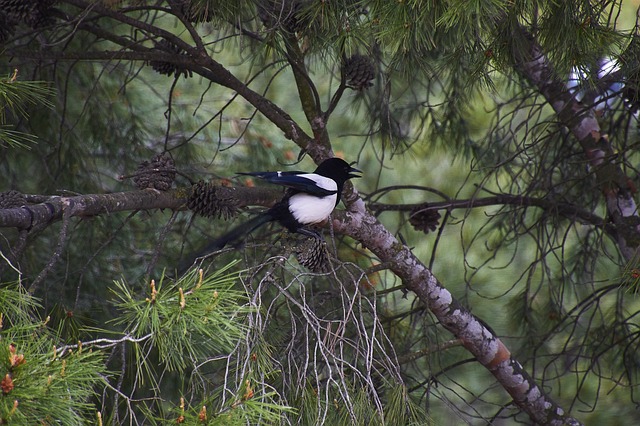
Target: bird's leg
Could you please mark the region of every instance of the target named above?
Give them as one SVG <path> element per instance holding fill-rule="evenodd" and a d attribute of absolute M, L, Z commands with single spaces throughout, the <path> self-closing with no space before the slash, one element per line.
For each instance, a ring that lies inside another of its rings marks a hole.
<path fill-rule="evenodd" d="M 311 229 L 305 228 L 298 228 L 296 232 L 309 237 L 312 237 L 319 240 L 324 241 L 324 238 L 316 231 Z"/>

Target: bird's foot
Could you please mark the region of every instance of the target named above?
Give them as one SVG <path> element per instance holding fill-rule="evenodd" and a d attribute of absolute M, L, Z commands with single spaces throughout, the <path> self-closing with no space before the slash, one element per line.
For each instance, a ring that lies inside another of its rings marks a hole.
<path fill-rule="evenodd" d="M 306 228 L 299 228 L 296 232 L 303 235 L 317 239 L 324 242 L 324 239 L 320 233 L 314 230 Z"/>

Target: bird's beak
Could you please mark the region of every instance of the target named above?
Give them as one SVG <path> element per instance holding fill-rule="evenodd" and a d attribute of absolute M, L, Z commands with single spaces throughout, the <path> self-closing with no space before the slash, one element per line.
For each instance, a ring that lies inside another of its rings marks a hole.
<path fill-rule="evenodd" d="M 362 177 L 362 172 L 359 170 L 353 167 L 350 167 L 349 170 L 349 178 L 358 178 Z M 358 174 L 353 174 L 353 173 L 357 173 Z"/>

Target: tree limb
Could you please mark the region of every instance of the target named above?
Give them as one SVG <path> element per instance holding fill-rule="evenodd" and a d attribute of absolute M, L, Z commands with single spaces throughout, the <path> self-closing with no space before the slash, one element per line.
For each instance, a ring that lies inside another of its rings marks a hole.
<path fill-rule="evenodd" d="M 62 219 L 63 213 L 71 217 L 79 217 L 86 218 L 98 215 L 126 211 L 167 209 L 180 210 L 186 209 L 185 205 L 190 193 L 187 188 L 182 188 L 163 192 L 151 189 L 107 194 L 92 194 L 69 197 L 54 196 L 39 204 L 22 206 L 18 208 L 0 209 L 0 228 L 31 229 L 36 226 L 45 226 Z M 281 196 L 281 192 L 275 189 L 219 186 L 215 188 L 222 198 L 234 198 L 238 207 L 254 205 L 270 206 Z"/>
<path fill-rule="evenodd" d="M 359 241 L 383 262 L 388 263 L 395 274 L 400 277 L 407 288 L 415 293 L 436 317 L 443 326 L 462 342 L 463 346 L 486 368 L 491 372 L 500 384 L 510 395 L 516 405 L 536 423 L 552 425 L 580 425 L 577 420 L 566 415 L 562 409 L 553 401 L 524 369 L 498 337 L 456 300 L 453 296 L 437 279 L 428 268 L 417 259 L 408 247 L 400 243 L 366 208 L 363 200 L 354 192 L 345 196 L 349 211 L 340 219 L 334 219 L 333 224 L 336 230 L 346 234 Z"/>
<path fill-rule="evenodd" d="M 373 202 L 369 203 L 368 207 L 374 211 L 411 211 L 418 207 L 422 211 L 448 210 L 459 209 L 468 209 L 487 206 L 500 205 L 507 205 L 527 207 L 538 207 L 551 214 L 557 214 L 570 219 L 576 219 L 583 223 L 587 223 L 594 226 L 601 227 L 607 231 L 613 233 L 612 227 L 607 225 L 606 219 L 583 209 L 576 205 L 568 203 L 557 202 L 545 198 L 541 198 L 507 194 L 499 194 L 492 197 L 452 200 L 437 202 L 431 202 L 419 204 L 388 204 Z"/>

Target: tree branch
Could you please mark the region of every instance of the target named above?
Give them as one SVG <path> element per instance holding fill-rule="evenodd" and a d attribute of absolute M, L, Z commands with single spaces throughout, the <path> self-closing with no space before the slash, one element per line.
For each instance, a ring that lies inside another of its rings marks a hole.
<path fill-rule="evenodd" d="M 285 46 L 287 50 L 287 58 L 292 68 L 303 110 L 309 123 L 313 123 L 314 119 L 321 113 L 320 98 L 316 88 L 306 69 L 304 61 L 304 55 L 299 46 L 295 34 L 285 33 L 283 35 L 285 42 Z"/>
<path fill-rule="evenodd" d="M 406 288 L 414 292 L 436 317 L 442 325 L 461 341 L 464 347 L 486 368 L 491 372 L 500 384 L 510 395 L 517 406 L 529 415 L 535 423 L 553 425 L 580 425 L 577 420 L 566 415 L 562 409 L 553 401 L 524 369 L 498 337 L 456 300 L 453 296 L 437 279 L 428 268 L 417 259 L 408 247 L 400 243 L 366 208 L 363 200 L 354 191 L 345 195 L 345 202 L 350 210 L 343 216 L 334 218 L 333 225 L 337 231 L 348 235 L 360 242 L 377 256 L 381 262 L 388 263 L 392 271 L 401 278 Z"/>
<path fill-rule="evenodd" d="M 112 42 L 118 43 L 124 50 L 113 52 L 98 51 L 80 52 L 64 52 L 47 49 L 36 52 L 14 48 L 6 52 L 11 55 L 17 57 L 58 59 L 63 60 L 113 60 L 117 59 L 138 60 L 159 60 L 176 64 L 215 83 L 235 91 L 252 105 L 281 130 L 288 139 L 292 140 L 301 148 L 307 151 L 317 163 L 334 155 L 329 144 L 313 144 L 314 139 L 305 132 L 286 112 L 262 95 L 252 90 L 203 49 L 203 44 L 196 42 L 196 46 L 191 45 L 172 33 L 152 24 L 138 20 L 119 11 L 105 7 L 98 3 L 79 0 L 64 0 L 64 2 L 83 10 L 75 19 L 86 22 L 94 14 L 105 16 L 145 32 L 165 39 L 184 50 L 188 55 L 155 54 L 156 52 L 142 52 L 141 46 L 133 44 L 128 39 L 118 40 L 116 36 L 107 38 Z M 67 22 L 74 29 L 88 31 L 104 39 L 104 34 L 92 30 L 87 26 L 79 26 L 77 22 Z M 131 52 L 132 47 L 137 52 Z"/>
<path fill-rule="evenodd" d="M 402 204 L 402 205 L 371 202 L 368 206 L 371 210 L 380 212 L 385 211 L 410 211 L 422 207 L 419 211 L 428 211 L 462 209 L 467 209 L 487 206 L 500 205 L 509 205 L 527 207 L 538 207 L 549 213 L 556 214 L 596 226 L 601 227 L 612 234 L 614 230 L 611 226 L 607 226 L 607 220 L 597 215 L 585 210 L 573 204 L 555 202 L 549 199 L 506 194 L 500 194 L 492 197 L 442 201 L 417 204 Z"/>
<path fill-rule="evenodd" d="M 105 194 L 93 194 L 70 197 L 63 197 L 55 196 L 42 203 L 33 205 L 26 205 L 19 208 L 0 209 L 0 228 L 7 228 L 30 229 L 36 226 L 45 226 L 61 219 L 65 213 L 70 217 L 80 217 L 85 218 L 98 215 L 126 211 L 167 209 L 180 210 L 186 210 L 185 205 L 190 193 L 188 188 L 180 188 L 164 192 L 149 189 L 145 190 Z M 237 206 L 242 207 L 254 205 L 270 206 L 282 196 L 281 191 L 267 188 L 228 187 L 218 186 L 215 193 L 222 199 L 234 199 Z"/>

